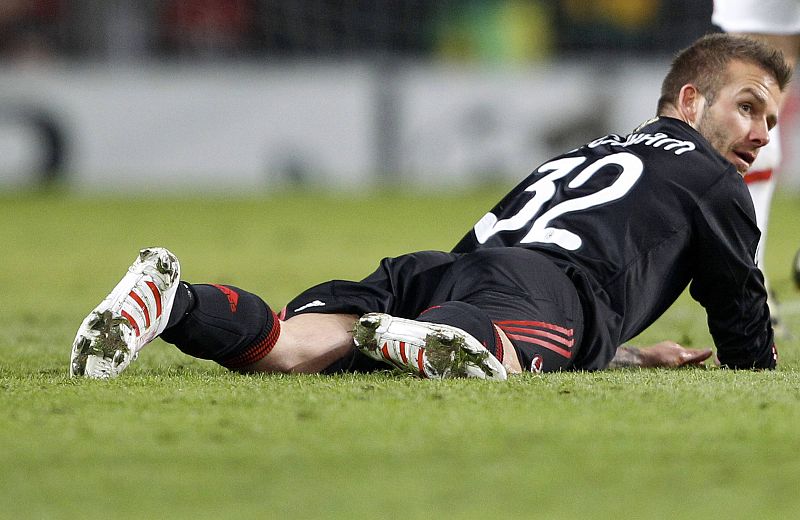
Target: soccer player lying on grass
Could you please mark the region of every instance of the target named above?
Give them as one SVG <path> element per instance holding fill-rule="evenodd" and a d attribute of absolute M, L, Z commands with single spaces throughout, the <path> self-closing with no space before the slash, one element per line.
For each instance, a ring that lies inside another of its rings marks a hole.
<path fill-rule="evenodd" d="M 710 34 L 677 55 L 663 83 L 656 117 L 628 136 L 607 135 L 541 165 L 476 224 L 450 252 L 426 251 L 383 260 L 377 270 L 361 282 L 332 281 L 310 288 L 288 304 L 278 317 L 260 297 L 232 286 L 190 284 L 181 280 L 178 259 L 161 248 L 144 249 L 119 284 L 82 322 L 72 349 L 70 374 L 98 378 L 117 376 L 156 335 L 192 356 L 212 360 L 232 370 L 246 372 L 304 372 L 367 371 L 390 366 L 424 377 L 471 377 L 501 379 L 520 371 L 596 370 L 618 365 L 673 366 L 702 362 L 711 351 L 688 350 L 668 341 L 650 349 L 617 348 L 655 321 L 687 287 L 704 309 L 722 367 L 774 369 L 777 359 L 763 277 L 754 260 L 759 236 L 752 203 L 742 177 L 768 140 L 768 130 L 776 124 L 779 102 L 791 73 L 780 52 L 749 38 Z"/>

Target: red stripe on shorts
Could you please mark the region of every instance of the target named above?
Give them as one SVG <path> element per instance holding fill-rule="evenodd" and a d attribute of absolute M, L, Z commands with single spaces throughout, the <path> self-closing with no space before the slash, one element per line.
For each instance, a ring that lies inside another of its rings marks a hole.
<path fill-rule="evenodd" d="M 575 330 L 565 328 L 554 324 L 542 322 L 534 321 L 512 320 L 507 320 L 505 321 L 499 321 L 495 323 L 502 328 L 507 325 L 519 325 L 523 326 L 544 328 L 556 331 L 567 336 L 572 336 Z"/>
<path fill-rule="evenodd" d="M 528 343 L 536 344 L 545 348 L 568 359 L 570 359 L 573 354 L 569 351 L 564 349 L 540 339 L 524 336 L 513 334 L 507 334 L 509 338 Z"/>
<path fill-rule="evenodd" d="M 574 344 L 574 340 L 570 337 L 569 339 L 544 331 L 530 328 L 510 327 L 501 327 L 506 333 L 513 332 L 518 332 L 535 335 L 549 339 L 561 344 L 569 348 L 571 348 Z"/>

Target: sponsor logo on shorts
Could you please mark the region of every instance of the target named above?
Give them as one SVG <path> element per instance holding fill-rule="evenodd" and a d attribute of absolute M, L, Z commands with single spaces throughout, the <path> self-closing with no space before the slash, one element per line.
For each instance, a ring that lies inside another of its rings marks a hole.
<path fill-rule="evenodd" d="M 325 302 L 323 302 L 319 300 L 315 300 L 311 302 L 301 306 L 294 310 L 295 313 L 300 312 L 309 308 L 315 307 L 326 306 Z"/>
<path fill-rule="evenodd" d="M 537 354 L 532 359 L 530 371 L 534 373 L 541 373 L 543 366 L 543 357 Z"/>

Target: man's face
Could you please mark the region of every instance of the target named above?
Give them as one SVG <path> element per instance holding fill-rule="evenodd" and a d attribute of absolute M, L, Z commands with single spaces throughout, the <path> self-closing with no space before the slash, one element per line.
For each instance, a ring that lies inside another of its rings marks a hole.
<path fill-rule="evenodd" d="M 744 174 L 755 160 L 759 149 L 769 141 L 768 131 L 777 123 L 777 113 L 782 93 L 773 76 L 757 65 L 740 61 L 732 61 L 728 66 L 725 81 L 710 105 L 706 103 L 699 112 L 697 129 L 710 143 L 714 148 L 736 167 L 740 174 Z"/>

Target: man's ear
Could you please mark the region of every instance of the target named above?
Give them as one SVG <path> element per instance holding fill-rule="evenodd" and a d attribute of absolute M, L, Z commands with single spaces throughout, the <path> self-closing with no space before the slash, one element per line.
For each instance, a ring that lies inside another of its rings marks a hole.
<path fill-rule="evenodd" d="M 682 120 L 694 127 L 699 122 L 699 117 L 705 106 L 705 98 L 693 84 L 686 84 L 680 90 L 677 102 L 677 108 Z"/>

